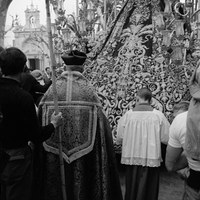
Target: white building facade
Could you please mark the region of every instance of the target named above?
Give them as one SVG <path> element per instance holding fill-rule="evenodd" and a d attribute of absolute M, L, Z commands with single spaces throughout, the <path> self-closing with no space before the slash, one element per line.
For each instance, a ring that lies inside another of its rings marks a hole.
<path fill-rule="evenodd" d="M 40 24 L 40 12 L 37 7 L 35 7 L 32 3 L 29 9 L 28 7 L 25 11 L 25 25 L 23 26 L 19 25 L 15 27 L 13 31 L 14 35 L 13 46 L 14 46 L 20 49 L 26 54 L 27 58 L 27 66 L 32 70 L 38 69 L 43 71 L 45 68 L 51 66 L 50 55 L 48 40 L 48 35 L 47 30 L 45 26 Z M 58 64 L 61 60 L 60 59 L 60 54 L 56 53 L 56 61 Z"/>

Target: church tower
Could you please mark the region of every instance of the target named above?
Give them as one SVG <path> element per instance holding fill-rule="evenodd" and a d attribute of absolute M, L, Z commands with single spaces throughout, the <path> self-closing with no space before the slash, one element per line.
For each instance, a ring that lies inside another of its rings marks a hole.
<path fill-rule="evenodd" d="M 25 24 L 24 26 L 20 25 L 15 27 L 14 31 L 14 35 L 15 39 L 14 42 L 14 46 L 17 47 L 23 51 L 27 57 L 27 65 L 31 70 L 40 69 L 38 70 L 43 70 L 48 66 L 50 65 L 49 44 L 48 46 L 48 35 L 47 30 L 45 25 L 40 24 L 40 11 L 39 11 L 37 6 L 33 4 L 33 0 L 32 0 L 31 5 L 27 6 L 27 8 L 25 11 Z M 57 53 L 56 57 L 57 62 L 60 62 L 60 55 L 61 54 Z"/>
<path fill-rule="evenodd" d="M 30 6 L 30 8 L 27 7 L 26 11 L 25 9 L 25 16 L 26 22 L 25 27 L 29 29 L 35 29 L 40 27 L 40 10 L 39 12 L 38 8 L 33 5 L 33 1 Z"/>

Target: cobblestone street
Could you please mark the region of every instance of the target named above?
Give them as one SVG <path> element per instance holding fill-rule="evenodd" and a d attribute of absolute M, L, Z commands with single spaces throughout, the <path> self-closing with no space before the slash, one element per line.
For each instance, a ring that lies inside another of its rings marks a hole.
<path fill-rule="evenodd" d="M 177 173 L 168 173 L 166 170 L 162 169 L 161 173 L 160 182 L 159 199 L 160 200 L 181 200 L 182 198 L 184 187 L 184 181 L 179 177 Z"/>

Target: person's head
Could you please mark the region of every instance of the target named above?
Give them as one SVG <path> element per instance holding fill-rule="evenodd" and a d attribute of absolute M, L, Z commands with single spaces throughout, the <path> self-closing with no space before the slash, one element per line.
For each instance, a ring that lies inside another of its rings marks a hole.
<path fill-rule="evenodd" d="M 179 103 L 174 105 L 173 112 L 173 116 L 175 117 L 179 114 L 188 110 L 190 102 L 189 104 L 189 101 L 182 101 L 180 102 Z"/>
<path fill-rule="evenodd" d="M 152 98 L 152 93 L 148 88 L 144 87 L 144 88 L 139 89 L 137 93 L 136 99 L 136 103 L 149 103 L 150 105 Z"/>
<path fill-rule="evenodd" d="M 44 80 L 42 71 L 37 69 L 35 71 L 34 69 L 31 73 L 31 74 L 36 80 L 42 84 L 44 84 Z"/>
<path fill-rule="evenodd" d="M 15 47 L 12 47 L 5 49 L 0 52 L 0 65 L 2 72 L 3 75 L 8 76 L 13 76 L 23 72 L 25 65 L 27 60 L 25 54 L 19 49 Z"/>
<path fill-rule="evenodd" d="M 50 75 L 51 71 L 50 67 L 46 67 L 45 70 L 48 75 L 49 73 Z"/>
<path fill-rule="evenodd" d="M 68 53 L 63 54 L 61 57 L 66 65 L 66 70 L 76 71 L 83 72 L 83 69 L 84 71 L 83 65 L 87 57 L 86 54 L 77 50 L 73 50 Z"/>

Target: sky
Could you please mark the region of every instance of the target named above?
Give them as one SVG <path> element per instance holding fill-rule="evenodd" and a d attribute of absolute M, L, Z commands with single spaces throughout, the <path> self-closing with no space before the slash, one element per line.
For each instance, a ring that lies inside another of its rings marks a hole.
<path fill-rule="evenodd" d="M 13 0 L 9 7 L 7 14 L 6 25 L 10 25 L 12 22 L 12 18 L 11 16 L 15 17 L 17 15 L 19 16 L 20 22 L 23 26 L 25 23 L 25 12 L 24 12 L 29 6 L 29 9 L 32 2 L 34 6 L 38 6 L 38 10 L 40 10 L 40 20 L 41 24 L 46 24 L 46 15 L 45 0 Z M 71 14 L 76 12 L 76 0 L 64 0 L 65 9 L 65 13 L 67 14 Z M 55 13 L 51 12 L 51 17 L 54 18 L 54 14 Z"/>
<path fill-rule="evenodd" d="M 32 3 L 37 6 L 40 11 L 40 18 L 41 24 L 46 24 L 46 15 L 45 4 L 45 0 L 13 0 L 9 7 L 7 15 L 6 25 L 10 25 L 12 22 L 12 15 L 13 17 L 17 14 L 19 17 L 21 24 L 24 25 L 25 23 L 25 14 L 24 12 L 28 5 L 30 8 L 31 3 Z M 64 0 L 66 14 L 72 14 L 73 12 L 76 13 L 76 0 Z M 54 20 L 54 14 L 52 11 L 51 14 L 52 20 Z M 181 0 L 181 2 L 185 2 L 185 0 Z"/>

